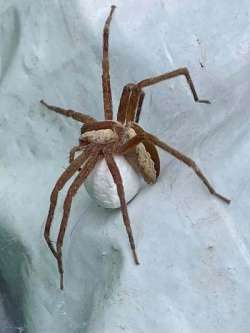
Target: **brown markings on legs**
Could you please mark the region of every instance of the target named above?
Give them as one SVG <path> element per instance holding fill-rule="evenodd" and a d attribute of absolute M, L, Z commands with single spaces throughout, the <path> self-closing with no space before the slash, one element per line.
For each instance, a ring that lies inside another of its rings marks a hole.
<path fill-rule="evenodd" d="M 123 217 L 124 225 L 125 225 L 130 244 L 134 259 L 136 265 L 139 265 L 138 257 L 137 257 L 134 240 L 130 223 L 130 221 L 127 208 L 127 204 L 125 198 L 124 188 L 122 178 L 118 167 L 113 157 L 111 152 L 107 150 L 104 150 L 104 156 L 112 176 L 117 187 L 117 190 L 121 205 L 121 209 Z"/>

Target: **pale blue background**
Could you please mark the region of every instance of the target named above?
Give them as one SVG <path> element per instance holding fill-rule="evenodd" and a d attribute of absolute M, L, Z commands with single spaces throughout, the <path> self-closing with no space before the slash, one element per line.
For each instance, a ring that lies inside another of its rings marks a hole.
<path fill-rule="evenodd" d="M 0 332 L 17 332 L 17 328 L 7 330 L 6 326 L 24 327 L 24 332 L 33 333 L 51 332 L 128 333 L 172 332 L 205 333 L 233 332 L 248 333 L 250 329 L 250 184 L 249 180 L 250 158 L 250 82 L 249 1 L 173 1 L 115 1 L 117 8 L 111 28 L 111 73 L 114 104 L 117 108 L 122 85 L 184 66 L 189 68 L 200 97 L 211 99 L 212 105 L 195 105 L 183 77 L 145 90 L 147 95 L 143 109 L 142 126 L 194 158 L 219 191 L 233 199 L 229 207 L 211 197 L 192 171 L 172 158 L 162 153 L 162 171 L 158 184 L 146 188 L 128 205 L 141 264 L 140 268 L 134 266 L 119 211 L 110 211 L 97 207 L 82 188 L 75 199 L 63 251 L 65 266 L 65 292 L 59 292 L 56 265 L 43 239 L 43 229 L 53 184 L 67 165 L 68 150 L 78 142 L 79 124 L 46 111 L 38 102 L 42 98 L 53 104 L 80 110 L 98 118 L 103 119 L 101 80 L 101 42 L 103 25 L 111 3 L 107 1 L 53 0 L 0 0 L 0 190 L 0 288 L 9 320 L 3 318 Z M 63 202 L 61 195 L 55 227 L 58 223 Z"/>

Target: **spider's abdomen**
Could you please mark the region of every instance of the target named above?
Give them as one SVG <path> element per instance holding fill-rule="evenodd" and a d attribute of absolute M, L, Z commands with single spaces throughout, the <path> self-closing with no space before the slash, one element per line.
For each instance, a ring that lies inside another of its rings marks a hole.
<path fill-rule="evenodd" d="M 143 143 L 139 143 L 137 146 L 125 155 L 127 159 L 142 175 L 145 181 L 149 184 L 154 184 L 156 181 L 159 174 L 158 170 L 158 166 L 155 162 L 151 155 L 147 148 Z M 128 132 L 128 137 L 129 139 L 133 138 L 136 134 L 136 133 L 133 128 L 129 128 Z"/>
<path fill-rule="evenodd" d="M 96 130 L 88 131 L 82 134 L 80 138 L 80 140 L 86 140 L 90 143 L 96 142 L 97 143 L 106 143 L 110 141 L 116 140 L 118 139 L 118 135 L 111 129 L 99 129 L 101 130 Z"/>

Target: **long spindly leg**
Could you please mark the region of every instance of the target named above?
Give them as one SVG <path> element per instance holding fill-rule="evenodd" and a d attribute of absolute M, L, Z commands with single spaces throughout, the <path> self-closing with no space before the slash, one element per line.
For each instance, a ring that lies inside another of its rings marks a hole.
<path fill-rule="evenodd" d="M 129 102 L 130 97 L 132 88 L 135 85 L 131 84 L 126 84 L 128 85 L 124 86 L 120 100 L 117 116 L 117 121 L 124 123 L 126 119 L 127 109 Z"/>
<path fill-rule="evenodd" d="M 127 122 L 134 121 L 137 110 L 138 110 L 139 102 L 143 93 L 140 88 L 135 85 L 132 89 L 131 95 L 129 101 L 126 114 L 126 120 Z"/>
<path fill-rule="evenodd" d="M 122 128 L 122 125 L 115 121 L 102 121 L 91 124 L 86 124 L 81 132 L 82 135 L 84 132 L 96 130 L 105 129 L 112 129 L 116 127 L 118 127 Z"/>
<path fill-rule="evenodd" d="M 50 238 L 50 231 L 53 219 L 56 206 L 59 192 L 63 188 L 65 184 L 74 174 L 80 167 L 83 163 L 85 159 L 85 154 L 83 153 L 72 162 L 66 170 L 65 170 L 57 181 L 52 191 L 50 199 L 50 205 L 48 214 L 45 227 L 44 234 L 45 239 L 51 251 L 56 258 L 57 254 L 55 249 Z"/>
<path fill-rule="evenodd" d="M 140 117 L 142 106 L 144 99 L 145 95 L 144 91 L 141 90 L 141 92 L 138 104 L 135 118 L 135 122 L 138 123 L 139 123 Z"/>
<path fill-rule="evenodd" d="M 227 198 L 216 192 L 205 176 L 193 160 L 179 151 L 158 139 L 157 137 L 151 134 L 144 131 L 139 125 L 135 124 L 133 126 L 139 135 L 140 134 L 144 133 L 146 139 L 148 140 L 165 151 L 172 155 L 179 160 L 183 162 L 188 166 L 191 167 L 196 174 L 202 181 L 205 185 L 211 194 L 217 197 L 228 204 L 229 204 L 231 200 Z"/>
<path fill-rule="evenodd" d="M 130 83 L 125 86 L 124 86 L 120 101 L 119 107 L 117 115 L 117 120 L 122 123 L 126 121 L 132 121 L 139 122 L 139 119 L 142 105 L 145 94 L 142 90 L 135 85 L 135 84 Z"/>
<path fill-rule="evenodd" d="M 146 79 L 143 80 L 137 83 L 137 86 L 141 88 L 153 85 L 162 81 L 174 78 L 183 75 L 185 76 L 188 84 L 192 93 L 195 102 L 202 103 L 210 104 L 210 101 L 206 100 L 201 100 L 199 99 L 195 88 L 189 72 L 187 68 L 179 68 L 179 69 L 157 76 Z"/>
<path fill-rule="evenodd" d="M 134 122 L 139 123 L 142 106 L 145 95 L 144 91 L 141 88 L 156 84 L 157 83 L 161 81 L 173 78 L 178 76 L 183 75 L 185 76 L 191 90 L 193 97 L 196 102 L 209 104 L 211 103 L 207 100 L 201 100 L 199 99 L 189 72 L 187 68 L 180 68 L 180 69 L 154 77 L 143 80 L 139 82 L 135 85 L 133 87 L 133 92 L 137 89 L 140 93 L 138 98 L 136 101 L 132 99 L 133 93 L 131 93 L 131 97 L 129 101 L 129 106 L 126 108 L 131 110 L 126 112 L 127 118 L 129 120 L 136 121 Z"/>
<path fill-rule="evenodd" d="M 113 157 L 111 152 L 105 151 L 104 152 L 105 159 L 106 161 L 109 169 L 111 173 L 117 188 L 118 195 L 120 200 L 123 219 L 125 225 L 129 240 L 134 259 L 135 263 L 135 264 L 139 265 L 138 257 L 137 257 L 134 240 L 130 223 L 127 207 L 122 179 L 119 169 Z"/>
<path fill-rule="evenodd" d="M 74 180 L 70 186 L 67 193 L 64 203 L 63 211 L 63 215 L 58 236 L 56 246 L 56 255 L 60 277 L 60 289 L 63 289 L 63 270 L 62 255 L 62 251 L 63 241 L 70 213 L 73 198 L 87 177 L 93 169 L 98 159 L 99 149 L 95 149 L 90 152 L 91 157 L 86 161 L 82 169 L 78 175 Z"/>
<path fill-rule="evenodd" d="M 103 53 L 102 68 L 103 72 L 102 76 L 103 94 L 104 107 L 105 119 L 108 120 L 112 120 L 113 118 L 112 103 L 112 94 L 110 81 L 109 68 L 109 30 L 110 24 L 112 17 L 112 15 L 115 9 L 115 6 L 111 6 L 110 14 L 106 20 L 105 25 L 103 31 Z"/>
<path fill-rule="evenodd" d="M 73 119 L 82 123 L 87 123 L 85 124 L 96 122 L 96 120 L 92 117 L 79 112 L 74 111 L 69 109 L 65 109 L 47 104 L 47 103 L 42 100 L 41 99 L 40 103 L 50 110 L 60 114 Z"/>

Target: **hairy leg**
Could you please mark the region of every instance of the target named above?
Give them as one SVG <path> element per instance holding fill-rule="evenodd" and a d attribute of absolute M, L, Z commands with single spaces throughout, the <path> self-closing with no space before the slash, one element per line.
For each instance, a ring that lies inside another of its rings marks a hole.
<path fill-rule="evenodd" d="M 138 144 L 142 143 L 144 146 L 146 150 L 150 155 L 150 157 L 153 161 L 154 163 L 154 167 L 156 171 L 156 175 L 157 179 L 160 173 L 160 160 L 158 152 L 154 144 L 147 140 L 145 135 L 142 133 L 143 134 L 138 134 L 136 135 L 125 143 L 117 147 L 116 153 L 126 155 L 130 150 L 135 148 Z"/>
<path fill-rule="evenodd" d="M 115 121 L 109 120 L 111 121 L 102 121 L 91 124 L 86 124 L 82 129 L 81 134 L 88 131 L 104 129 L 114 129 L 116 127 L 122 127 L 122 125 Z"/>
<path fill-rule="evenodd" d="M 52 191 L 50 199 L 50 205 L 48 214 L 45 227 L 44 234 L 45 239 L 51 251 L 56 258 L 57 254 L 55 249 L 50 238 L 50 231 L 53 219 L 59 193 L 62 189 L 68 180 L 69 180 L 85 161 L 85 154 L 83 153 L 71 163 L 67 169 L 65 170 L 57 181 Z"/>
<path fill-rule="evenodd" d="M 56 246 L 57 250 L 56 252 L 56 256 L 58 264 L 58 268 L 60 276 L 60 289 L 63 289 L 63 270 L 62 255 L 62 251 L 63 241 L 68 221 L 70 213 L 73 198 L 87 177 L 94 168 L 97 161 L 100 150 L 98 147 L 95 147 L 89 154 L 91 157 L 87 160 L 82 169 L 70 186 L 65 199 L 64 204 L 63 211 L 63 215 L 58 236 Z"/>
<path fill-rule="evenodd" d="M 186 78 L 188 84 L 192 93 L 195 102 L 202 103 L 210 104 L 211 103 L 207 100 L 201 100 L 199 99 L 197 94 L 192 80 L 189 72 L 187 68 L 179 68 L 179 69 L 154 77 L 149 78 L 141 81 L 137 83 L 137 86 L 141 88 L 153 85 L 162 81 L 174 78 L 178 76 L 184 75 Z"/>
<path fill-rule="evenodd" d="M 127 109 L 126 116 L 126 120 L 127 122 L 132 121 L 134 121 L 135 116 L 136 112 L 138 109 L 138 104 L 142 94 L 143 94 L 140 88 L 139 88 L 135 85 L 132 89 L 132 90 L 130 97 L 129 102 Z"/>
<path fill-rule="evenodd" d="M 143 142 L 144 141 L 146 136 L 145 137 L 144 133 L 141 133 L 136 135 L 130 139 L 125 143 L 117 147 L 117 148 L 116 152 L 120 154 L 124 154 L 130 150 L 131 149 L 132 149 L 137 145 Z"/>
<path fill-rule="evenodd" d="M 139 123 L 140 117 L 142 106 L 144 99 L 145 95 L 144 91 L 141 90 L 141 94 L 139 100 L 137 109 L 135 118 L 135 122 L 138 123 Z"/>
<path fill-rule="evenodd" d="M 85 124 L 96 122 L 96 120 L 92 117 L 79 112 L 74 111 L 69 109 L 64 109 L 50 105 L 45 102 L 42 100 L 41 99 L 40 103 L 50 110 L 60 114 L 73 119 L 82 123 L 87 123 Z"/>
<path fill-rule="evenodd" d="M 117 115 L 117 121 L 121 121 L 119 122 L 123 123 L 126 121 L 134 121 L 134 119 L 137 123 L 139 120 L 142 105 L 145 94 L 142 90 L 135 85 L 135 84 L 130 83 L 125 86 L 124 86 L 120 101 L 119 107 Z"/>
<path fill-rule="evenodd" d="M 196 102 L 210 104 L 209 100 L 201 100 L 199 99 L 189 72 L 187 68 L 180 68 L 180 69 L 154 77 L 146 79 L 141 81 L 136 84 L 129 84 L 124 87 L 122 96 L 121 97 L 117 120 L 124 122 L 125 120 L 139 122 L 143 102 L 145 95 L 144 91 L 141 89 L 144 87 L 150 86 L 165 80 L 173 78 L 181 75 L 185 76 L 191 90 L 193 97 Z"/>
<path fill-rule="evenodd" d="M 211 194 L 217 197 L 228 204 L 229 204 L 231 200 L 227 198 L 216 192 L 205 176 L 193 160 L 185 155 L 174 148 L 163 142 L 153 135 L 144 131 L 139 125 L 135 124 L 133 124 L 133 128 L 135 129 L 138 134 L 144 134 L 147 140 L 148 140 L 165 151 L 172 155 L 179 160 L 183 162 L 188 166 L 191 167 L 196 174 L 202 181 L 208 189 Z"/>
<path fill-rule="evenodd" d="M 131 93 L 132 89 L 132 86 L 133 88 L 134 84 L 130 84 L 130 83 L 125 86 L 124 86 L 122 94 L 120 100 L 117 116 L 117 121 L 124 123 L 126 119 L 127 109 Z"/>
<path fill-rule="evenodd" d="M 105 23 L 104 29 L 103 32 L 103 53 L 102 68 L 103 72 L 102 76 L 103 94 L 104 109 L 105 117 L 106 120 L 112 120 L 113 118 L 112 103 L 112 94 L 110 82 L 109 67 L 109 30 L 110 24 L 112 17 L 112 15 L 115 9 L 115 6 L 111 6 L 111 10 L 109 15 Z"/>
<path fill-rule="evenodd" d="M 125 225 L 129 240 L 133 255 L 135 263 L 135 264 L 139 265 L 138 257 L 137 256 L 131 227 L 128 213 L 123 184 L 119 169 L 113 157 L 111 152 L 108 152 L 107 149 L 104 153 L 105 159 L 112 176 L 117 187 L 117 190 L 121 205 L 121 208 L 123 216 L 123 220 Z"/>

